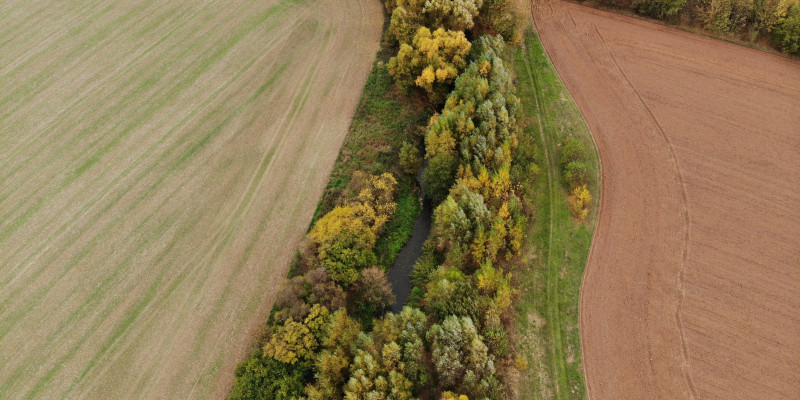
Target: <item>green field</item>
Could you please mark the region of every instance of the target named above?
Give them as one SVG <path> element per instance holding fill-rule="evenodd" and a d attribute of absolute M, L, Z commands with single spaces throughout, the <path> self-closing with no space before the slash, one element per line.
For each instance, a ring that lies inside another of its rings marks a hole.
<path fill-rule="evenodd" d="M 578 305 L 581 282 L 596 221 L 599 194 L 599 163 L 590 132 L 575 104 L 556 73 L 532 28 L 526 32 L 524 42 L 514 56 L 519 95 L 523 103 L 526 120 L 525 134 L 520 146 L 532 150 L 541 171 L 524 190 L 526 201 L 535 206 L 536 216 L 526 235 L 528 253 L 524 255 L 524 264 L 516 276 L 522 298 L 516 304 L 518 353 L 527 357 L 528 367 L 523 373 L 520 386 L 520 399 L 580 399 L 586 397 L 580 349 L 580 337 L 578 327 Z M 571 217 L 567 202 L 567 190 L 558 160 L 562 143 L 570 137 L 579 138 L 589 146 L 590 188 L 593 198 L 587 223 L 577 223 Z"/>
<path fill-rule="evenodd" d="M 345 135 L 380 39 L 381 6 L 372 0 L 346 2 L 294 0 L 240 1 L 58 1 L 29 0 L 0 3 L 0 366 L 0 398 L 203 398 L 224 396 L 230 388 L 234 366 L 245 357 L 253 331 L 267 316 L 274 288 L 283 278 L 297 242 L 303 235 Z"/>

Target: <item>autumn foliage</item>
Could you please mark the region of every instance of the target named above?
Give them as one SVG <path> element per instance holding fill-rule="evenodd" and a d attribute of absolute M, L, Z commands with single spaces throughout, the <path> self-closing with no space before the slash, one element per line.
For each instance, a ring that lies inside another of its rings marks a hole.
<path fill-rule="evenodd" d="M 398 53 L 386 66 L 401 89 L 418 89 L 435 106 L 445 105 L 425 129 L 425 191 L 434 202 L 432 232 L 414 276 L 414 299 L 399 314 L 384 312 L 395 299 L 385 273 L 379 266 L 373 249 L 396 210 L 397 180 L 390 174 L 354 173 L 331 210 L 319 218 L 310 230 L 301 258 L 301 273 L 281 287 L 261 353 L 263 363 L 249 363 L 247 379 L 272 379 L 281 371 L 287 371 L 286 393 L 311 400 L 334 399 L 434 399 L 457 400 L 505 398 L 499 363 L 514 357 L 506 328 L 511 322 L 511 304 L 516 293 L 511 284 L 512 262 L 519 253 L 526 220 L 510 174 L 520 132 L 520 103 L 503 60 L 505 47 L 503 36 L 480 36 L 471 43 L 467 38 L 479 31 L 512 35 L 515 29 L 507 0 L 385 0 L 386 8 L 391 17 L 387 37 L 398 45 Z M 416 148 L 407 142 L 399 152 L 399 163 L 405 172 L 415 174 L 423 162 Z M 237 380 L 237 393 L 260 393 L 249 382 Z"/>

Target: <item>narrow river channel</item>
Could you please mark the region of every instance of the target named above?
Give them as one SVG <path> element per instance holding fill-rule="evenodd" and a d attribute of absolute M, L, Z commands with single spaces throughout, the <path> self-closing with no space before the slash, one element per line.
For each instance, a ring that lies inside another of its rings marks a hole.
<path fill-rule="evenodd" d="M 415 221 L 413 230 L 410 238 L 398 255 L 394 263 L 388 272 L 388 278 L 395 296 L 395 303 L 391 305 L 391 310 L 396 313 L 400 312 L 407 301 L 409 297 L 411 289 L 411 275 L 414 265 L 421 254 L 423 245 L 430 233 L 432 222 L 432 208 L 430 200 L 426 197 L 422 178 L 425 168 L 421 168 L 417 175 L 416 179 L 421 189 L 421 197 L 423 200 L 423 206 L 421 211 Z"/>

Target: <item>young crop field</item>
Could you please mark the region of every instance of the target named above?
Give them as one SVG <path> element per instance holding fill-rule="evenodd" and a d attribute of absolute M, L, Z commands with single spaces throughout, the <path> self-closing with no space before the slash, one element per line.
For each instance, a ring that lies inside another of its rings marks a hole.
<path fill-rule="evenodd" d="M 800 65 L 794 60 L 647 22 L 562 1 L 533 1 L 532 10 L 543 46 L 586 119 L 597 144 L 602 170 L 602 204 L 581 290 L 580 331 L 587 395 L 594 399 L 645 398 L 750 398 L 795 399 L 800 395 L 800 318 L 800 246 L 800 210 L 800 134 Z"/>
<path fill-rule="evenodd" d="M 267 318 L 274 288 L 284 277 L 298 240 L 304 235 L 337 154 L 378 46 L 382 22 L 380 2 L 374 0 L 158 1 L 60 1 L 26 0 L 0 3 L 0 366 L 0 398 L 220 398 L 229 391 L 235 365 L 245 357 L 255 328 Z"/>

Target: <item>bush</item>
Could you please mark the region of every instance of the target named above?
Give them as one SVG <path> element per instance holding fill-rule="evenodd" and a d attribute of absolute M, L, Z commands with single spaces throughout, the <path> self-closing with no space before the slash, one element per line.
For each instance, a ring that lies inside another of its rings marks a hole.
<path fill-rule="evenodd" d="M 568 163 L 565 170 L 565 178 L 568 183 L 570 188 L 574 188 L 588 184 L 588 168 L 587 164 L 583 161 L 573 161 Z"/>
<path fill-rule="evenodd" d="M 570 163 L 576 161 L 586 161 L 586 152 L 585 147 L 582 141 L 575 138 L 569 138 L 565 143 L 563 148 L 561 152 L 561 164 L 562 168 L 566 167 Z"/>
<path fill-rule="evenodd" d="M 404 142 L 401 148 L 399 158 L 400 156 L 400 164 L 404 171 L 410 175 L 415 176 L 421 167 L 422 165 L 422 160 L 419 154 L 419 150 L 412 144 L 408 142 Z"/>
<path fill-rule="evenodd" d="M 588 214 L 588 207 L 591 201 L 592 197 L 586 185 L 574 188 L 573 192 L 568 198 L 568 200 L 573 217 L 580 221 L 585 221 Z"/>
<path fill-rule="evenodd" d="M 640 14 L 650 16 L 659 19 L 665 19 L 678 13 L 686 3 L 686 0 L 636 0 L 633 5 Z"/>

